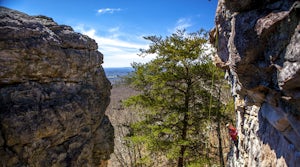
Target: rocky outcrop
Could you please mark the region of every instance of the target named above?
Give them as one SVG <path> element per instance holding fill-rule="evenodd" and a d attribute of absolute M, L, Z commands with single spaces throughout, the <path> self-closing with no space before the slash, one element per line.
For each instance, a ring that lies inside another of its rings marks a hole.
<path fill-rule="evenodd" d="M 238 148 L 234 148 L 228 162 L 228 166 L 296 166 L 300 164 L 300 50 L 300 1 L 290 0 L 268 0 L 264 1 L 254 0 L 247 0 L 243 1 L 235 0 L 219 0 L 216 16 L 216 28 L 210 33 L 211 37 L 211 41 L 217 49 L 217 65 L 222 68 L 226 69 L 230 81 L 232 86 L 232 93 L 235 99 L 237 119 L 236 123 L 239 134 L 239 144 Z"/>
<path fill-rule="evenodd" d="M 74 32 L 71 27 L 57 24 L 50 18 L 43 16 L 32 17 L 20 12 L 0 7 L 0 120 L 0 166 L 98 166 L 105 163 L 113 151 L 113 129 L 108 118 L 104 113 L 109 103 L 111 86 L 105 75 L 102 67 L 103 55 L 97 51 L 97 45 L 95 41 L 84 35 Z"/>

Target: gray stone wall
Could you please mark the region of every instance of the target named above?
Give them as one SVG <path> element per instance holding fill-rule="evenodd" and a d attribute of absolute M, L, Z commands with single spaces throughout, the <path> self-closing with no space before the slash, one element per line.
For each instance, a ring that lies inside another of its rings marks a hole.
<path fill-rule="evenodd" d="M 0 14 L 0 130 L 0 166 L 98 166 L 105 163 L 113 151 L 113 128 L 105 112 L 110 100 L 110 92 L 111 86 L 102 68 L 103 56 L 97 49 L 97 42 L 84 35 L 74 32 L 71 27 L 57 24 L 50 18 L 43 16 L 29 16 L 20 12 L 0 7 Z"/>
<path fill-rule="evenodd" d="M 237 121 L 236 123 L 239 135 L 239 144 L 238 148 L 233 148 L 228 161 L 228 166 L 296 166 L 300 164 L 300 50 L 300 2 L 293 0 L 269 0 L 265 1 L 251 0 L 242 1 L 234 0 L 219 0 L 215 21 L 217 26 L 210 34 L 212 43 L 217 49 L 217 58 L 216 64 L 227 71 L 229 80 L 232 86 L 232 93 L 235 99 Z"/>

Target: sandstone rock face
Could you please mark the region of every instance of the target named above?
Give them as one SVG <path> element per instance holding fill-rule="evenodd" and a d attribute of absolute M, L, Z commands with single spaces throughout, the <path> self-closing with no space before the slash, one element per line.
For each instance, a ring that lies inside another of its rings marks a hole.
<path fill-rule="evenodd" d="M 219 0 L 216 16 L 216 27 L 211 34 L 211 41 L 217 49 L 217 54 L 219 58 L 217 64 L 227 70 L 229 79 L 232 86 L 232 93 L 235 99 L 237 118 L 237 127 L 239 134 L 239 148 L 234 148 L 228 162 L 228 166 L 299 166 L 300 162 L 300 1 L 290 0 L 269 0 L 265 1 L 251 0 L 242 1 L 232 0 Z"/>
<path fill-rule="evenodd" d="M 98 166 L 105 163 L 113 151 L 113 129 L 108 118 L 104 113 L 109 103 L 111 86 L 105 75 L 102 67 L 103 55 L 97 51 L 97 45 L 95 41 L 84 35 L 74 32 L 71 27 L 57 24 L 50 18 L 43 16 L 32 17 L 20 12 L 0 7 L 0 14 L 0 130 L 0 166 Z"/>

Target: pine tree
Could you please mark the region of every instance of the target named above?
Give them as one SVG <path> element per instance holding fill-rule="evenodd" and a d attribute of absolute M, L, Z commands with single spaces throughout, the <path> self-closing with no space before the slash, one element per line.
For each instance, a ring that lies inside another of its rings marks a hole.
<path fill-rule="evenodd" d="M 187 33 L 183 30 L 178 30 L 177 32 L 168 37 L 164 38 L 156 36 L 149 36 L 144 38 L 151 42 L 149 49 L 141 50 L 141 56 L 146 56 L 151 54 L 155 54 L 156 58 L 149 62 L 144 64 L 138 63 L 133 63 L 134 72 L 129 78 L 133 87 L 141 92 L 139 95 L 129 98 L 126 102 L 127 105 L 139 105 L 148 110 L 144 114 L 144 119 L 131 126 L 135 130 L 131 135 L 131 140 L 144 143 L 151 152 L 157 152 L 164 153 L 170 161 L 180 167 L 190 164 L 200 163 L 204 159 L 205 151 L 205 143 L 208 139 L 206 134 L 207 126 L 211 112 L 219 110 L 222 106 L 217 97 L 217 92 L 211 89 L 212 84 L 218 84 L 218 80 L 212 83 L 212 78 L 218 78 L 223 74 L 212 63 L 206 48 L 207 40 L 207 34 L 202 30 L 195 33 Z"/>

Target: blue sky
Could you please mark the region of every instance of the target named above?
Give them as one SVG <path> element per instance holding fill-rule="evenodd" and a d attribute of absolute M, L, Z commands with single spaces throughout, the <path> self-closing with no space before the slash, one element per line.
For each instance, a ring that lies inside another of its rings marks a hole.
<path fill-rule="evenodd" d="M 217 4 L 217 0 L 127 0 L 40 0 L 0 0 L 0 5 L 21 11 L 31 15 L 45 15 L 52 18 L 60 24 L 64 24 L 72 26 L 75 31 L 85 34 L 96 40 L 99 47 L 99 51 L 104 54 L 104 67 L 129 67 L 132 62 L 145 62 L 151 60 L 151 56 L 144 58 L 137 56 L 140 48 L 147 48 L 149 42 L 142 38 L 143 36 L 156 35 L 166 36 L 172 34 L 177 29 L 185 29 L 190 32 L 196 31 L 202 28 L 209 30 L 214 27 L 214 17 Z"/>

